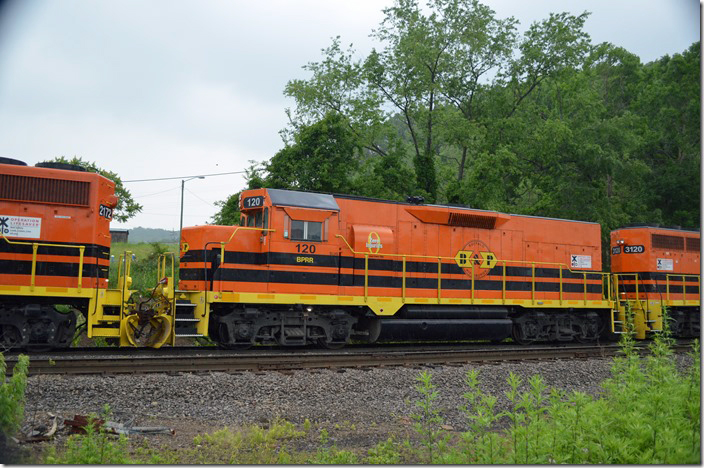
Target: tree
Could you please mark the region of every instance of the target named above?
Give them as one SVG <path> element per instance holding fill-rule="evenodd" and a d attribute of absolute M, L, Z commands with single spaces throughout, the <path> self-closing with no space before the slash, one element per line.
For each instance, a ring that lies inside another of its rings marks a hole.
<path fill-rule="evenodd" d="M 214 204 L 221 208 L 216 214 L 212 216 L 210 224 L 219 225 L 235 225 L 239 224 L 240 217 L 241 213 L 239 209 L 239 200 L 241 191 L 231 195 L 225 200 L 215 202 Z"/>
<path fill-rule="evenodd" d="M 694 228 L 700 225 L 701 157 L 700 150 L 701 135 L 700 68 L 700 42 L 696 42 L 681 54 L 666 56 L 645 66 L 643 70 L 644 79 L 633 107 L 644 118 L 648 130 L 639 156 L 653 169 L 653 177 L 648 181 L 654 210 L 658 211 L 666 225 L 678 225 Z"/>
<path fill-rule="evenodd" d="M 240 220 L 241 213 L 239 207 L 240 196 L 242 192 L 241 191 L 229 196 L 226 200 L 220 201 L 213 203 L 221 208 L 211 219 L 211 224 L 218 225 L 238 225 Z M 245 169 L 245 178 L 247 182 L 247 189 L 254 189 L 264 187 L 266 183 L 262 175 L 264 170 L 261 164 L 251 159 L 249 168 Z"/>
<path fill-rule="evenodd" d="M 345 118 L 336 112 L 329 112 L 319 121 L 310 125 L 304 125 L 294 136 L 294 143 L 283 147 L 265 166 L 266 176 L 263 181 L 266 187 L 324 192 L 351 193 L 354 189 L 351 183 L 351 175 L 357 166 L 356 154 L 358 146 Z"/>
<path fill-rule="evenodd" d="M 63 156 L 52 159 L 53 162 L 65 163 L 80 166 L 91 172 L 96 172 L 109 179 L 115 183 L 115 192 L 118 198 L 118 202 L 113 212 L 113 219 L 119 222 L 124 222 L 133 217 L 138 213 L 142 211 L 142 205 L 138 204 L 133 198 L 131 194 L 124 186 L 119 176 L 115 173 L 99 167 L 93 162 L 85 161 L 79 157 L 67 158 Z"/>
<path fill-rule="evenodd" d="M 588 48 L 589 37 L 581 30 L 588 13 L 578 16 L 562 13 L 532 25 L 523 40 L 519 41 L 515 18 L 497 19 L 493 10 L 475 0 L 429 0 L 426 9 L 421 9 L 417 0 L 398 0 L 393 7 L 384 9 L 384 20 L 372 35 L 383 45 L 361 60 L 354 61 L 352 48 L 343 53 L 337 37 L 328 49 L 323 50 L 324 60 L 304 66 L 313 74 L 309 80 L 292 80 L 286 87 L 285 94 L 296 99 L 296 110 L 290 113 L 292 135 L 299 131 L 302 123 L 309 122 L 332 110 L 343 115 L 348 121 L 358 143 L 371 156 L 386 157 L 390 148 L 406 147 L 407 158 L 413 162 L 417 190 L 433 203 L 445 189 L 437 177 L 437 160 L 456 160 L 456 179 L 461 182 L 472 151 L 498 150 L 494 140 L 485 140 L 487 121 L 511 117 L 527 98 L 546 80 L 569 68 L 577 66 Z"/>

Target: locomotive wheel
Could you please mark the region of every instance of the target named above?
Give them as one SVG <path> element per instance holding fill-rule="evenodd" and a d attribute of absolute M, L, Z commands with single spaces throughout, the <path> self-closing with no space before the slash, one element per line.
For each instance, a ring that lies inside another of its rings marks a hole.
<path fill-rule="evenodd" d="M 340 342 L 333 343 L 329 342 L 322 338 L 316 340 L 316 345 L 319 347 L 323 349 L 336 350 L 341 349 L 345 347 L 346 343 L 338 343 Z"/>
<path fill-rule="evenodd" d="M 528 334 L 535 328 L 535 324 L 529 321 L 518 323 L 514 322 L 511 335 L 513 339 L 517 344 L 522 345 L 528 345 L 533 343 L 536 341 L 535 332 L 531 338 Z"/>
<path fill-rule="evenodd" d="M 587 344 L 595 342 L 602 333 L 604 326 L 601 320 L 597 317 L 589 318 L 591 317 L 585 317 L 580 328 L 574 336 L 575 342 Z"/>
<path fill-rule="evenodd" d="M 577 334 L 576 336 L 575 334 L 575 341 L 579 343 L 586 344 L 595 342 L 597 338 L 596 336 L 582 336 L 581 334 Z"/>
<path fill-rule="evenodd" d="M 22 342 L 23 342 L 21 333 L 17 328 L 11 325 L 4 325 L 0 327 L 2 333 L 0 336 L 0 346 L 9 349 L 21 346 Z"/>

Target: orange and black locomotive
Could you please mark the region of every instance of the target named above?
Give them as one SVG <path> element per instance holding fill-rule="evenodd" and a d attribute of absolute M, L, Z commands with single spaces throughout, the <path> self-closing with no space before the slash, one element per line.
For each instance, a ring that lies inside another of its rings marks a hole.
<path fill-rule="evenodd" d="M 0 345 L 6 347 L 67 346 L 75 328 L 74 309 L 85 316 L 88 337 L 109 337 L 126 346 L 175 344 L 176 338 L 208 336 L 224 347 L 244 347 L 264 342 L 295 346 L 312 343 L 337 348 L 352 340 L 513 340 L 521 344 L 539 341 L 594 341 L 621 331 L 632 312 L 638 339 L 662 331 L 667 310 L 675 336 L 699 336 L 699 232 L 645 227 L 622 228 L 611 233 L 611 273 L 602 271 L 600 226 L 596 223 L 501 213 L 462 207 L 422 204 L 417 198 L 405 203 L 350 196 L 268 189 L 246 190 L 240 197 L 241 225 L 184 227 L 178 257 L 164 255 L 158 262 L 158 284 L 147 299 L 131 290 L 130 255 L 120 256 L 116 289 L 107 288 L 110 240 L 108 225 L 115 204 L 114 184 L 101 176 L 63 166 L 30 167 L 10 160 L 0 160 Z"/>

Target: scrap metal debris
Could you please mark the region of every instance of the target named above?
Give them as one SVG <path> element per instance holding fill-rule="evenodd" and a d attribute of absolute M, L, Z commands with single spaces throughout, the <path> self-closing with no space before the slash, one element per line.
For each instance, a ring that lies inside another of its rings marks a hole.
<path fill-rule="evenodd" d="M 138 434 L 148 435 L 157 434 L 175 434 L 175 430 L 164 426 L 132 426 L 110 421 L 106 422 L 100 419 L 91 419 L 96 431 L 103 427 L 107 433 L 116 435 L 121 434 L 129 435 Z M 88 417 L 81 415 L 75 415 L 73 420 L 65 420 L 64 425 L 70 427 L 70 434 L 86 434 L 85 428 L 89 423 Z"/>
<path fill-rule="evenodd" d="M 26 436 L 22 441 L 24 443 L 28 443 L 46 441 L 51 440 L 56 432 L 58 427 L 57 416 L 51 413 L 47 413 L 50 419 L 49 425 L 41 425 L 31 428 Z"/>

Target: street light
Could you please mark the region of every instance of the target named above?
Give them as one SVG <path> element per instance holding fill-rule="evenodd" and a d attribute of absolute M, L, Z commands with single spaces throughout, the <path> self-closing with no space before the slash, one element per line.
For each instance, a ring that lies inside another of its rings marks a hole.
<path fill-rule="evenodd" d="M 181 196 L 180 219 L 180 224 L 178 241 L 179 249 L 179 256 L 182 249 L 181 242 L 182 235 L 183 217 L 184 193 L 185 186 L 185 182 L 195 179 L 204 179 L 204 176 L 196 176 L 186 179 L 182 179 L 181 188 Z"/>

